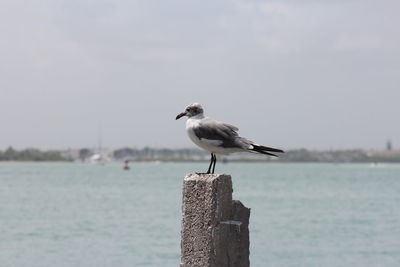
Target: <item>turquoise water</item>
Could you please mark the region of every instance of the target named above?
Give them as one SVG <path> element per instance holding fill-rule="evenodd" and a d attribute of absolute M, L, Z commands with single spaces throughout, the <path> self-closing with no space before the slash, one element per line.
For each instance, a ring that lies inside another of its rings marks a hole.
<path fill-rule="evenodd" d="M 208 163 L 132 163 L 130 171 L 122 171 L 122 164 L 112 164 L 101 166 L 70 163 L 0 163 L 0 265 L 8 267 L 90 266 L 180 266 L 180 232 L 182 179 L 185 173 L 206 170 Z M 251 257 L 251 266 L 350 266 L 354 267 L 377 266 L 400 266 L 400 165 L 335 164 L 294 164 L 230 163 L 217 165 L 217 171 L 232 174 L 234 189 L 234 198 L 240 200 L 251 209 L 250 227 Z"/>

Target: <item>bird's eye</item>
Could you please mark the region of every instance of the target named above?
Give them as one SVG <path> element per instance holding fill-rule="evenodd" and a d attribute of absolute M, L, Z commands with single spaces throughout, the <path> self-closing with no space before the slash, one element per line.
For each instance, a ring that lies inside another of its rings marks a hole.
<path fill-rule="evenodd" d="M 190 110 L 190 108 L 187 108 L 186 111 L 189 112 Z"/>

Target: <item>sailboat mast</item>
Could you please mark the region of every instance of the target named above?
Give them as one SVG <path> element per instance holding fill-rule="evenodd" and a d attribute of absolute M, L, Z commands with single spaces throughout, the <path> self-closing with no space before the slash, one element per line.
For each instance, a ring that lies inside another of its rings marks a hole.
<path fill-rule="evenodd" d="M 102 125 L 101 121 L 99 121 L 98 126 L 98 150 L 99 152 L 97 153 L 101 154 L 102 150 Z"/>

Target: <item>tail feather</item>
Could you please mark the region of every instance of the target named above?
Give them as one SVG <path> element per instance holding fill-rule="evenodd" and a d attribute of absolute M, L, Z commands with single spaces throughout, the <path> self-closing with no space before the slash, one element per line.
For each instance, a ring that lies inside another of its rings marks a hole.
<path fill-rule="evenodd" d="M 252 144 L 253 147 L 252 151 L 257 152 L 259 153 L 268 155 L 278 157 L 278 156 L 272 153 L 268 153 L 271 152 L 275 152 L 284 153 L 284 151 L 280 149 L 273 148 L 260 145 Z"/>
<path fill-rule="evenodd" d="M 266 151 L 275 152 L 284 153 L 284 151 L 280 149 L 273 148 L 260 145 L 255 145 L 255 146 L 264 151 Z"/>

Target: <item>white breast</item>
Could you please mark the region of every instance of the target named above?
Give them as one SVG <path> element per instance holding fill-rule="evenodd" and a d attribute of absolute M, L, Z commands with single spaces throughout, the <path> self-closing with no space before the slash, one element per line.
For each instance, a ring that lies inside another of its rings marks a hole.
<path fill-rule="evenodd" d="M 198 138 L 194 132 L 194 128 L 199 126 L 199 121 L 200 123 L 201 118 L 196 118 L 196 115 L 195 117 L 189 118 L 186 123 L 186 130 L 189 137 L 194 143 L 204 149 L 208 150 L 204 145 L 202 141 Z"/>

